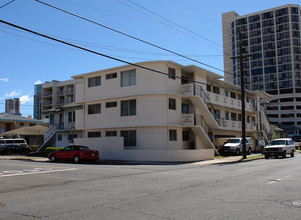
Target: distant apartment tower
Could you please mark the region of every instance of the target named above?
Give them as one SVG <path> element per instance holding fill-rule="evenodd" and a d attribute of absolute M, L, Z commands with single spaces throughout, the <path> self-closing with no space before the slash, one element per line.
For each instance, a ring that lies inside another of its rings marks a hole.
<path fill-rule="evenodd" d="M 229 12 L 222 14 L 224 59 L 225 81 L 239 85 L 241 81 L 240 74 L 240 65 L 239 60 L 232 60 L 231 57 L 239 55 L 239 32 L 241 33 L 242 39 L 242 45 L 244 54 L 249 54 L 252 56 L 244 60 L 244 77 L 245 87 L 250 90 L 261 90 L 273 95 L 273 99 L 268 102 L 266 108 L 268 117 L 271 123 L 275 124 L 292 133 L 298 132 L 301 128 L 301 41 L 300 37 L 301 25 L 301 11 L 299 5 L 285 5 L 280 7 L 270 9 L 241 16 L 234 11 Z"/>
<path fill-rule="evenodd" d="M 5 113 L 18 114 L 20 114 L 20 102 L 19 98 L 15 98 L 11 99 L 6 99 L 5 104 Z"/>
<path fill-rule="evenodd" d="M 37 84 L 36 86 L 35 84 L 34 91 L 34 110 L 33 115 L 34 119 L 40 119 L 42 118 L 41 114 L 42 114 L 41 110 L 42 96 L 42 84 Z"/>

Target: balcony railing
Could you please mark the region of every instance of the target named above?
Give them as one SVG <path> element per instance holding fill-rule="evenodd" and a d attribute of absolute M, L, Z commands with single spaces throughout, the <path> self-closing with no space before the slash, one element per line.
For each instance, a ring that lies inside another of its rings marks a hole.
<path fill-rule="evenodd" d="M 61 96 L 65 94 L 65 91 L 63 90 L 61 90 L 56 93 L 58 94 L 56 95 Z"/>
<path fill-rule="evenodd" d="M 201 126 L 206 132 L 210 131 L 210 129 L 202 115 L 190 114 L 183 114 L 182 117 L 182 125 L 189 127 L 197 126 Z M 242 125 L 240 121 L 236 121 L 226 120 L 222 118 L 218 118 L 220 119 L 216 119 L 216 120 L 219 125 L 220 129 L 232 130 L 236 131 L 240 131 L 242 127 Z M 256 129 L 255 128 L 254 124 L 250 123 L 246 123 L 246 131 L 248 132 L 252 132 Z"/>
<path fill-rule="evenodd" d="M 65 101 L 63 100 L 58 100 L 57 103 L 57 105 L 64 105 L 65 103 Z"/>
<path fill-rule="evenodd" d="M 44 92 L 43 93 L 44 98 L 45 97 L 50 96 L 52 96 L 52 91 L 46 91 Z"/>
<path fill-rule="evenodd" d="M 48 100 L 50 101 L 43 101 L 43 106 L 48 106 L 52 105 L 52 100 Z"/>

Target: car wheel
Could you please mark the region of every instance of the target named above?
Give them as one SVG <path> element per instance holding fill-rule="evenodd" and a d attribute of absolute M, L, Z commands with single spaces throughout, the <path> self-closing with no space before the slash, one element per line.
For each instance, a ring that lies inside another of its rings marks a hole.
<path fill-rule="evenodd" d="M 269 159 L 269 155 L 265 155 L 265 159 Z"/>
<path fill-rule="evenodd" d="M 286 158 L 286 151 L 284 151 L 282 155 L 282 158 Z"/>
<path fill-rule="evenodd" d="M 275 158 L 278 159 L 278 155 L 275 155 Z"/>
<path fill-rule="evenodd" d="M 50 159 L 51 161 L 52 162 L 56 162 L 56 159 L 55 155 L 51 155 Z"/>
<path fill-rule="evenodd" d="M 251 148 L 249 148 L 247 154 L 250 155 L 251 155 L 252 151 Z"/>
<path fill-rule="evenodd" d="M 237 149 L 236 151 L 236 155 L 240 155 L 240 149 Z"/>
<path fill-rule="evenodd" d="M 75 163 L 79 163 L 80 161 L 80 160 L 79 156 L 75 155 L 73 159 L 74 164 Z"/>
<path fill-rule="evenodd" d="M 292 150 L 291 157 L 294 157 L 294 150 Z"/>

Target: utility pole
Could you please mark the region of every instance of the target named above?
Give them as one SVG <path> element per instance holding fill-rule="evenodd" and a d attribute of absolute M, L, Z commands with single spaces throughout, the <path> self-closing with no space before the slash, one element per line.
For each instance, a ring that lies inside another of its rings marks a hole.
<path fill-rule="evenodd" d="M 245 124 L 246 126 L 245 117 L 245 97 L 244 78 L 244 74 L 243 59 L 250 56 L 251 55 L 243 55 L 242 46 L 242 36 L 240 31 L 239 33 L 239 52 L 240 52 L 239 56 L 233 57 L 231 58 L 234 59 L 240 59 L 240 65 L 241 91 L 241 102 L 242 120 L 242 145 L 243 153 L 242 151 L 243 156 L 243 160 L 247 158 L 246 153 L 246 131 Z"/>

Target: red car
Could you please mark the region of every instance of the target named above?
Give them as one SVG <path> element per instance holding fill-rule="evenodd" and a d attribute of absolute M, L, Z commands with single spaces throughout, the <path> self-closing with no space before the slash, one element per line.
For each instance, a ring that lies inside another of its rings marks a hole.
<path fill-rule="evenodd" d="M 63 149 L 62 150 L 49 153 L 48 158 L 51 162 L 55 162 L 58 160 L 65 160 L 72 161 L 75 163 L 80 163 L 80 161 L 95 161 L 99 160 L 99 152 L 94 150 L 90 150 L 87 146 L 73 145 L 69 146 L 68 146 Z"/>

